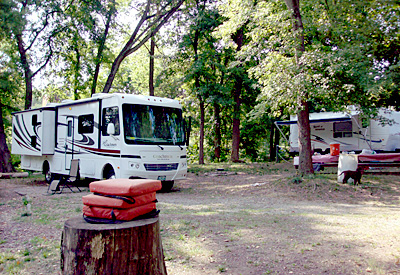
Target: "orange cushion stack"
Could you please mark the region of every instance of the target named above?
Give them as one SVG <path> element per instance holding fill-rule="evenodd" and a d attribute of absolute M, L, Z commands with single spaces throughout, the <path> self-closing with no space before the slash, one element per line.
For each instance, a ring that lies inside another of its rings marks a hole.
<path fill-rule="evenodd" d="M 89 185 L 90 191 L 94 193 L 82 197 L 83 205 L 83 212 L 84 216 L 89 217 L 103 219 L 126 221 L 132 220 L 138 217 L 149 213 L 156 209 L 156 191 L 161 190 L 161 181 L 144 179 L 112 179 L 93 182 Z"/>

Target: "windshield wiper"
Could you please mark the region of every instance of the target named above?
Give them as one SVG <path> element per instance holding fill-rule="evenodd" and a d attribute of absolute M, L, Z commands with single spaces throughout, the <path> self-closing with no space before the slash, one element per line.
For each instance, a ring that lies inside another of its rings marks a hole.
<path fill-rule="evenodd" d="M 163 150 L 165 149 L 161 146 L 157 144 L 158 147 L 162 150 Z"/>

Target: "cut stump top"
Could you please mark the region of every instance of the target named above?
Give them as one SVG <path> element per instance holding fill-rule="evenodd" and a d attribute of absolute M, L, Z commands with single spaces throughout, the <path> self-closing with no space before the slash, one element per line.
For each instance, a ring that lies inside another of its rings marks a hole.
<path fill-rule="evenodd" d="M 143 226 L 152 224 L 157 222 L 158 221 L 158 217 L 150 218 L 143 219 L 125 222 L 119 223 L 104 224 L 98 223 L 90 223 L 86 222 L 82 216 L 79 216 L 68 219 L 65 223 L 64 226 L 65 228 L 69 228 L 85 230 L 113 230 L 124 229 Z"/>

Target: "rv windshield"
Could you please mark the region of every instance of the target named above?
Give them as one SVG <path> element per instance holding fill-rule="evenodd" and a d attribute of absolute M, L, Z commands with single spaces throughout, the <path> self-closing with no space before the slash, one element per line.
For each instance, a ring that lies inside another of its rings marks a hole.
<path fill-rule="evenodd" d="M 124 134 L 125 142 L 128 144 L 150 144 L 173 145 L 184 145 L 184 134 L 182 114 L 182 110 L 174 108 L 159 106 L 140 105 L 130 104 L 123 104 L 123 114 Z"/>

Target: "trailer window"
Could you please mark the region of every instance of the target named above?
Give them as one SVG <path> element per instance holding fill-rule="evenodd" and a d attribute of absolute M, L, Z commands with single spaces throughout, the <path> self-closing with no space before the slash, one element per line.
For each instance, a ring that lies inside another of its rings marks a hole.
<path fill-rule="evenodd" d="M 82 115 L 78 117 L 78 132 L 79 134 L 92 133 L 94 132 L 94 115 L 92 114 L 88 114 L 90 115 Z"/>
<path fill-rule="evenodd" d="M 182 114 L 182 110 L 175 108 L 160 106 L 139 105 L 129 104 L 123 104 L 123 112 L 124 136 L 126 144 L 144 144 L 177 145 L 184 145 L 184 132 Z"/>
<path fill-rule="evenodd" d="M 109 107 L 103 109 L 102 122 L 102 135 L 104 136 L 108 136 L 107 131 L 108 124 L 113 123 L 115 128 L 115 134 L 113 135 L 119 135 L 120 133 L 119 113 L 119 111 L 118 107 Z"/>
<path fill-rule="evenodd" d="M 335 138 L 339 138 L 352 137 L 352 122 L 350 121 L 345 121 L 343 122 L 335 122 L 333 125 L 333 137 Z"/>

